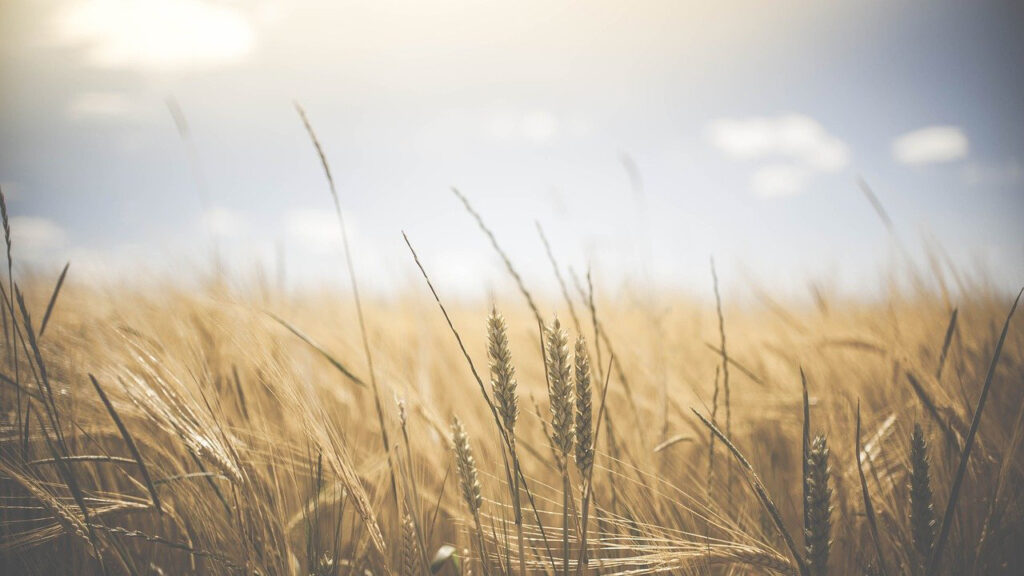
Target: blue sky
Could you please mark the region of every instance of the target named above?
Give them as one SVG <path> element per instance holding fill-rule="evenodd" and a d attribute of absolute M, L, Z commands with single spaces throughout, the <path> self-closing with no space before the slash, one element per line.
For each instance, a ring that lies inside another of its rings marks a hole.
<path fill-rule="evenodd" d="M 54 269 L 68 259 L 81 277 L 189 276 L 202 272 L 214 243 L 239 278 L 262 266 L 272 274 L 282 254 L 290 286 L 345 282 L 336 224 L 325 182 L 292 103 L 303 103 L 326 148 L 353 232 L 357 271 L 372 288 L 393 292 L 416 278 L 399 231 L 407 231 L 443 290 L 476 295 L 507 284 L 498 261 L 448 188 L 455 185 L 472 199 L 533 285 L 551 288 L 552 278 L 533 222 L 542 223 L 564 265 L 591 266 L 604 282 L 639 281 L 670 289 L 707 292 L 707 257 L 714 255 L 728 287 L 756 282 L 780 292 L 799 293 L 811 282 L 859 293 L 878 289 L 880 271 L 893 262 L 894 245 L 855 182 L 865 177 L 890 213 L 901 242 L 920 260 L 925 239 L 942 247 L 959 268 L 986 267 L 998 287 L 1009 291 L 1024 283 L 1024 41 L 1018 33 L 1024 10 L 1010 2 L 777 2 L 769 3 L 591 2 L 220 2 L 148 0 L 0 1 L 0 180 L 15 218 L 16 252 L 35 268 Z M 181 108 L 191 132 L 184 142 L 167 107 L 170 98 Z"/>

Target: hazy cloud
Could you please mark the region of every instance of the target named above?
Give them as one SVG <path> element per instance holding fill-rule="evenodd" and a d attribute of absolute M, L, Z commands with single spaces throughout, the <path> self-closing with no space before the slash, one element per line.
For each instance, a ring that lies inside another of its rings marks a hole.
<path fill-rule="evenodd" d="M 64 4 L 58 8 L 53 24 L 57 43 L 83 49 L 88 62 L 96 67 L 170 70 L 218 66 L 237 63 L 250 53 L 255 43 L 255 31 L 246 16 L 228 5 L 196 0 L 82 0 Z"/>
<path fill-rule="evenodd" d="M 319 254 L 333 251 L 341 246 L 342 238 L 336 213 L 328 210 L 304 209 L 297 209 L 287 212 L 285 219 L 285 230 L 290 242 L 298 245 L 308 251 Z"/>
<path fill-rule="evenodd" d="M 246 223 L 244 217 L 236 212 L 223 208 L 213 208 L 206 211 L 202 216 L 202 224 L 207 233 L 220 238 L 236 238 L 244 234 L 246 227 Z"/>
<path fill-rule="evenodd" d="M 12 241 L 15 257 L 20 256 L 32 260 L 36 259 L 52 251 L 60 248 L 64 245 L 66 234 L 62 228 L 52 221 L 44 218 L 24 216 L 14 216 L 10 221 Z"/>
<path fill-rule="evenodd" d="M 726 118 L 714 120 L 707 126 L 707 136 L 715 147 L 732 157 L 745 160 L 786 159 L 812 170 L 832 172 L 845 168 L 849 162 L 849 151 L 845 143 L 827 132 L 819 122 L 807 116 L 796 114 L 774 117 L 754 117 L 739 119 Z"/>
<path fill-rule="evenodd" d="M 711 121 L 706 127 L 706 136 L 713 146 L 732 158 L 761 163 L 750 178 L 751 188 L 755 194 L 771 197 L 794 195 L 802 192 L 813 173 L 833 173 L 844 169 L 849 163 L 849 148 L 843 141 L 827 132 L 819 122 L 805 115 L 788 114 L 774 117 L 723 118 Z"/>
<path fill-rule="evenodd" d="M 92 282 L 121 282 L 139 280 L 153 272 L 153 264 L 167 259 L 155 257 L 154 253 L 138 245 L 127 244 L 109 247 L 102 249 L 78 246 L 69 249 L 67 258 L 71 263 L 72 274 L 76 279 Z"/>
<path fill-rule="evenodd" d="M 487 127 L 487 131 L 492 138 L 503 141 L 524 141 L 531 144 L 542 145 L 550 142 L 557 136 L 559 129 L 559 121 L 555 115 L 546 111 L 535 111 L 526 113 L 503 113 L 492 117 Z"/>
<path fill-rule="evenodd" d="M 809 176 L 809 170 L 790 164 L 774 164 L 762 167 L 756 170 L 751 178 L 751 189 L 760 196 L 771 197 L 787 196 L 797 194 L 802 191 Z"/>
<path fill-rule="evenodd" d="M 892 153 L 895 160 L 905 165 L 921 165 L 947 162 L 967 157 L 969 150 L 968 138 L 958 126 L 931 126 L 904 134 L 894 139 L 892 145 Z"/>
<path fill-rule="evenodd" d="M 126 92 L 87 92 L 76 95 L 69 103 L 67 109 L 68 116 L 76 120 L 112 119 L 121 120 L 141 120 L 151 112 L 136 99 Z"/>

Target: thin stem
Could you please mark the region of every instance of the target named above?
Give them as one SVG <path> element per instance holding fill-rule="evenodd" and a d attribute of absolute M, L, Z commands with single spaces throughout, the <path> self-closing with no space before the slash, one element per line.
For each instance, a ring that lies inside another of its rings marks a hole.
<path fill-rule="evenodd" d="M 571 489 L 567 465 L 563 464 L 562 468 L 563 484 L 563 555 L 563 574 L 568 576 L 569 572 L 569 521 L 568 517 L 569 503 L 571 496 Z"/>

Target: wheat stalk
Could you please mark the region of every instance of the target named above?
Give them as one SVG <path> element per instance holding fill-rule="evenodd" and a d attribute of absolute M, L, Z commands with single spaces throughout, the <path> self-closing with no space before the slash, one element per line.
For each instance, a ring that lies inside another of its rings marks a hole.
<path fill-rule="evenodd" d="M 417 543 L 416 530 L 412 517 L 407 513 L 403 516 L 402 525 L 402 536 L 400 576 L 416 576 L 417 572 L 417 563 L 421 562 Z"/>
<path fill-rule="evenodd" d="M 936 521 L 932 501 L 932 495 L 929 460 L 927 453 L 927 443 L 920 425 L 915 423 L 910 442 L 910 457 L 911 465 L 909 486 L 910 498 L 910 517 L 914 547 L 918 555 L 918 560 L 922 568 L 932 552 L 934 541 Z"/>
<path fill-rule="evenodd" d="M 452 442 L 457 470 L 460 481 L 460 487 L 462 495 L 472 515 L 477 516 L 482 503 L 481 488 L 479 481 L 477 468 L 468 436 L 460 419 L 456 415 L 452 421 Z"/>
<path fill-rule="evenodd" d="M 567 457 L 573 448 L 574 440 L 574 412 L 573 408 L 574 393 L 570 380 L 570 367 L 567 335 L 556 317 L 550 327 L 546 332 L 547 370 L 550 386 L 550 403 L 552 434 L 552 440 L 562 459 L 561 466 L 565 466 Z"/>
<path fill-rule="evenodd" d="M 590 360 L 585 339 L 581 333 L 577 338 L 574 353 L 576 409 L 575 431 L 576 443 L 575 462 L 581 476 L 585 481 L 585 488 L 588 494 L 591 489 L 589 480 L 594 461 L 594 434 Z M 586 520 L 587 516 L 584 512 L 584 521 L 581 528 L 580 542 L 581 574 L 586 576 L 587 560 L 586 546 L 587 530 Z"/>
<path fill-rule="evenodd" d="M 824 434 L 819 434 L 811 442 L 807 457 L 807 476 L 805 480 L 806 491 L 805 512 L 806 523 L 805 534 L 806 551 L 808 567 L 812 576 L 826 576 L 829 551 L 831 542 L 830 535 L 832 506 L 831 501 L 832 491 L 829 485 L 830 468 L 828 462 L 830 453 Z"/>
<path fill-rule="evenodd" d="M 488 573 L 486 549 L 484 543 L 484 536 L 480 519 L 480 510 L 482 503 L 481 487 L 479 480 L 477 467 L 468 436 L 460 419 L 456 415 L 452 421 L 452 443 L 462 496 L 473 518 L 480 551 L 481 563 L 484 573 Z"/>
<path fill-rule="evenodd" d="M 569 500 L 571 492 L 568 458 L 574 442 L 573 389 L 570 382 L 570 372 L 568 338 L 556 316 L 551 326 L 546 330 L 546 357 L 549 386 L 551 421 L 552 430 L 551 435 L 552 443 L 555 448 L 563 483 L 563 573 L 569 575 L 569 523 L 568 518 Z"/>
<path fill-rule="evenodd" d="M 575 389 L 576 411 L 575 429 L 576 443 L 575 462 L 582 476 L 586 476 L 594 460 L 592 402 L 591 375 L 590 362 L 585 339 L 581 334 L 576 341 L 574 354 L 575 374 Z"/>
<path fill-rule="evenodd" d="M 492 311 L 488 319 L 488 356 L 490 365 L 491 385 L 498 411 L 501 416 L 505 429 L 511 440 L 513 436 L 519 412 L 515 369 L 512 363 L 512 355 L 509 347 L 506 322 L 502 314 L 492 307 Z"/>
<path fill-rule="evenodd" d="M 497 405 L 497 410 L 501 417 L 509 442 L 509 452 L 512 463 L 510 487 L 514 514 L 514 523 L 516 527 L 520 576 L 525 576 L 525 540 L 523 530 L 522 511 L 519 490 L 519 462 L 515 439 L 515 427 L 519 414 L 516 376 L 508 341 L 507 326 L 504 317 L 493 306 L 488 321 L 488 351 L 491 379 L 491 385 Z"/>
<path fill-rule="evenodd" d="M 720 340 L 721 364 L 722 378 L 724 397 L 726 426 L 725 431 L 727 437 L 732 437 L 731 426 L 731 403 L 730 398 L 729 361 L 726 345 L 725 327 L 717 273 L 713 257 L 710 262 L 716 306 L 716 310 Z M 732 477 L 732 468 L 730 463 L 728 468 L 727 475 L 727 493 L 731 495 Z M 718 391 L 716 382 L 716 397 Z"/>
<path fill-rule="evenodd" d="M 1018 293 L 1007 315 L 989 365 L 984 383 L 974 413 L 969 431 L 965 439 L 960 461 L 954 478 L 946 508 L 939 530 L 938 536 L 927 564 L 926 574 L 931 575 L 937 572 L 947 538 L 951 529 L 954 515 L 962 483 L 966 474 L 970 455 L 983 413 L 1010 325 L 1011 320 L 1024 292 L 1024 286 Z"/>

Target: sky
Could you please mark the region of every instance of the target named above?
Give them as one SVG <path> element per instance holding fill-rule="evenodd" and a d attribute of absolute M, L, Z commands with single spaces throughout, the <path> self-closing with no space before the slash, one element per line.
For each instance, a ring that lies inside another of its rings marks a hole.
<path fill-rule="evenodd" d="M 185 280 L 208 273 L 214 252 L 226 273 L 241 282 L 258 272 L 290 288 L 347 285 L 338 227 L 327 183 L 293 104 L 304 106 L 329 159 L 350 233 L 357 275 L 368 290 L 389 294 L 420 285 L 400 232 L 405 230 L 443 293 L 475 296 L 509 286 L 501 263 L 451 191 L 455 186 L 471 200 L 532 286 L 547 291 L 556 285 L 536 228 L 541 224 L 560 263 L 614 285 L 634 283 L 660 290 L 703 293 L 710 288 L 708 261 L 713 256 L 727 291 L 753 285 L 797 295 L 811 284 L 857 294 L 878 292 L 883 272 L 904 253 L 921 264 L 926 246 L 939 247 L 960 271 L 985 271 L 997 288 L 1012 292 L 1024 282 L 1024 38 L 1020 2 L 744 2 L 390 1 L 0 0 L 0 183 L 11 210 L 16 259 L 33 270 L 52 273 L 71 260 L 71 278 L 130 281 L 142 278 Z M 867 181 L 893 223 L 893 239 L 857 184 Z"/>

